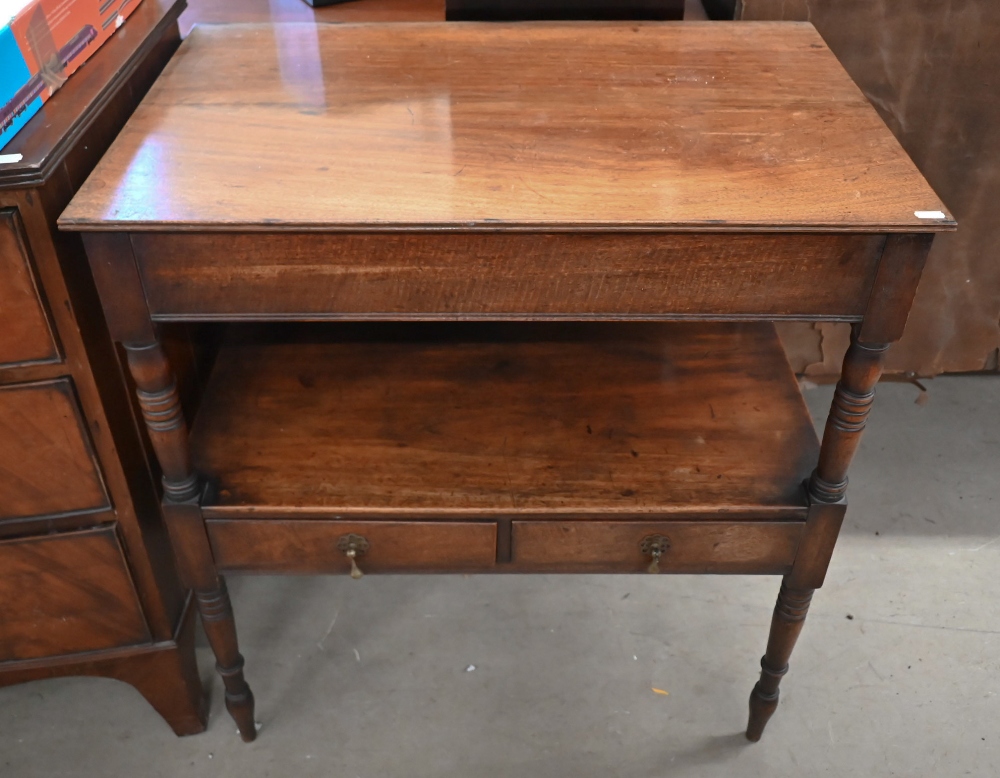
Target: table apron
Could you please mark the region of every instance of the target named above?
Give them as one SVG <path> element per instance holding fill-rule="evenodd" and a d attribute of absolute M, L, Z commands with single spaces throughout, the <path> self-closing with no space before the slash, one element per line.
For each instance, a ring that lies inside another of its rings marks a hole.
<path fill-rule="evenodd" d="M 794 318 L 856 321 L 862 319 L 886 238 L 876 234 L 746 233 L 510 233 L 498 232 L 240 233 L 133 233 L 130 237 L 152 317 L 156 320 L 490 318 Z"/>

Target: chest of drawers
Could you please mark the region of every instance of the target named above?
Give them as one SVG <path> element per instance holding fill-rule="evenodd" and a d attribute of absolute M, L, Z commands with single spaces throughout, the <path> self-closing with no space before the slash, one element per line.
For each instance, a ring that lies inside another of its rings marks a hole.
<path fill-rule="evenodd" d="M 177 21 L 185 3 L 144 0 L 127 22 L 3 149 L 0 167 L 0 686 L 73 674 L 116 678 L 135 686 L 180 735 L 201 732 L 205 726 L 204 702 L 194 654 L 194 610 L 178 578 L 160 510 L 157 487 L 141 437 L 141 430 L 78 237 L 57 232 L 55 221 L 180 43 Z"/>

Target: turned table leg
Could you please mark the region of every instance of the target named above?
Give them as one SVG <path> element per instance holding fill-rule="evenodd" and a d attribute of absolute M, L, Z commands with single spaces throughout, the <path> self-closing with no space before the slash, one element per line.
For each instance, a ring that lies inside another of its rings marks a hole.
<path fill-rule="evenodd" d="M 788 670 L 788 661 L 805 619 L 814 590 L 822 585 L 846 508 L 847 470 L 861 437 L 875 394 L 875 386 L 881 374 L 883 357 L 889 344 L 868 344 L 860 342 L 855 328 L 825 428 L 818 465 L 808 484 L 809 511 L 805 531 L 792 570 L 783 580 L 774 611 L 766 653 L 761 661 L 761 677 L 751 693 L 747 738 L 755 742 L 759 740 L 768 721 L 777 708 L 780 682 Z"/>
<path fill-rule="evenodd" d="M 136 384 L 138 399 L 150 437 L 163 471 L 163 511 L 184 583 L 194 589 L 197 604 L 209 642 L 217 661 L 217 669 L 225 684 L 227 709 L 236 722 L 243 740 L 249 742 L 255 739 L 254 698 L 243 676 L 244 659 L 239 652 L 234 617 L 224 579 L 216 571 L 200 510 L 200 482 L 191 464 L 186 425 L 173 374 L 160 344 L 154 340 L 140 345 L 124 344 L 129 367 Z"/>
<path fill-rule="evenodd" d="M 800 590 L 788 588 L 784 582 L 780 589 L 774 612 L 766 652 L 761 661 L 761 675 L 750 696 L 750 714 L 746 737 L 755 742 L 759 740 L 766 724 L 777 708 L 779 693 L 778 688 L 782 678 L 788 670 L 788 661 L 803 625 L 813 593 L 811 589 Z"/>
<path fill-rule="evenodd" d="M 202 484 L 192 465 L 187 429 L 173 373 L 152 321 L 130 238 L 126 233 L 95 233 L 82 236 L 112 337 L 123 346 L 146 428 L 162 471 L 163 496 L 162 509 L 183 584 L 195 592 L 195 599 L 226 690 L 226 706 L 238 726 L 244 742 L 256 738 L 253 696 L 243 676 L 243 657 L 239 654 L 234 617 L 224 580 L 218 575 L 201 511 Z"/>
<path fill-rule="evenodd" d="M 779 682 L 788 669 L 788 660 L 805 618 L 813 591 L 822 586 L 846 509 L 847 471 L 861 438 L 875 394 L 875 387 L 882 373 L 884 356 L 890 344 L 900 339 L 933 236 L 929 234 L 895 234 L 887 237 L 863 320 L 853 327 L 851 341 L 826 423 L 818 464 L 807 486 L 809 507 L 805 529 L 791 570 L 784 578 L 774 613 L 767 650 L 762 662 L 761 677 L 751 696 L 747 737 L 752 741 L 759 740 L 767 721 L 777 707 Z"/>
<path fill-rule="evenodd" d="M 217 661 L 216 668 L 224 683 L 226 708 L 237 724 L 242 739 L 246 742 L 252 742 L 256 736 L 256 725 L 254 719 L 254 697 L 243 675 L 244 660 L 238 649 L 237 636 L 232 608 L 224 578 L 218 576 L 218 588 L 210 590 L 196 590 L 195 594 L 205 631 Z"/>

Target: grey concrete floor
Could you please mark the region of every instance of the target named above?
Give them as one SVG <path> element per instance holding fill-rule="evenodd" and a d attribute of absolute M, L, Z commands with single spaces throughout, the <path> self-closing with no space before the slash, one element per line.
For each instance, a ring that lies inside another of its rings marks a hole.
<path fill-rule="evenodd" d="M 0 690 L 0 772 L 1 776 L 320 776 L 338 778 L 596 777 L 721 776 L 994 776 L 1000 772 L 1000 500 L 1000 379 L 955 376 L 928 382 L 929 402 L 919 406 L 914 385 L 884 383 L 852 475 L 849 517 L 825 587 L 818 592 L 782 690 L 782 703 L 759 745 L 743 739 L 747 696 L 755 680 L 779 580 L 769 577 L 528 576 L 316 578 L 232 577 L 231 587 L 262 729 L 257 743 L 243 745 L 223 709 L 221 687 L 203 642 L 198 655 L 212 692 L 211 719 L 207 733 L 178 740 L 131 687 L 98 678 L 53 680 Z M 832 389 L 823 387 L 806 392 L 816 418 L 824 417 Z"/>

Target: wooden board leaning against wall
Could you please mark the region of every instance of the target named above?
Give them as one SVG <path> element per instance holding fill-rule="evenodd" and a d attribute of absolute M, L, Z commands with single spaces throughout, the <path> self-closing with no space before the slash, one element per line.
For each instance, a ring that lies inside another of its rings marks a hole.
<path fill-rule="evenodd" d="M 887 358 L 887 372 L 929 376 L 944 372 L 997 371 L 1000 346 L 1000 213 L 995 206 L 1000 196 L 1000 50 L 1000 4 L 992 0 L 970 0 L 960 3 L 919 0 L 908 4 L 880 0 L 736 0 L 736 17 L 748 20 L 780 20 L 811 21 L 962 225 L 961 229 L 934 242 L 904 335 Z M 794 324 L 783 327 L 782 335 L 796 371 L 819 376 L 837 373 L 849 336 L 846 326 L 834 324 Z"/>

